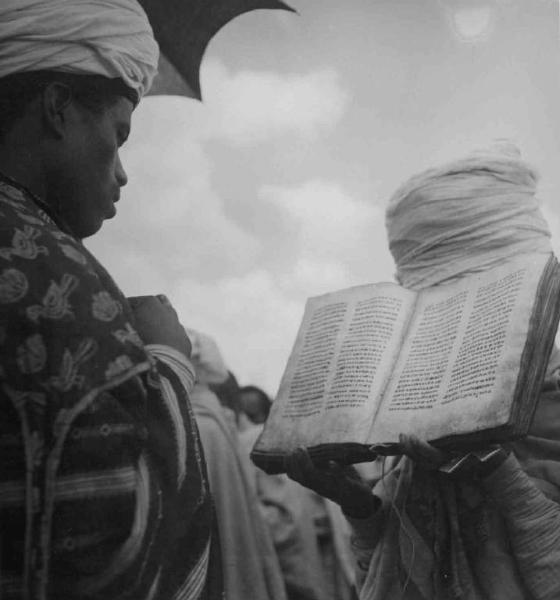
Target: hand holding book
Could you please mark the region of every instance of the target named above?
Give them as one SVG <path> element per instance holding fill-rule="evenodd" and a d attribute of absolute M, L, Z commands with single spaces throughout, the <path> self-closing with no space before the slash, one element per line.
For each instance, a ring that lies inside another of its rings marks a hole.
<path fill-rule="evenodd" d="M 339 505 L 346 516 L 355 519 L 364 519 L 369 517 L 380 507 L 381 501 L 372 491 L 369 485 L 361 477 L 355 468 L 350 465 L 342 465 L 335 461 L 322 462 L 313 459 L 305 448 L 299 448 L 284 458 L 284 469 L 289 477 L 307 488 Z M 444 475 L 474 480 L 489 475 L 502 464 L 509 454 L 499 446 L 482 452 L 456 456 L 438 449 L 427 442 L 415 436 L 401 434 L 399 447 L 403 454 L 415 462 L 418 467 L 430 471 L 438 471 Z"/>
<path fill-rule="evenodd" d="M 267 423 L 251 454 L 254 462 L 270 474 L 283 471 L 283 457 L 299 447 L 306 447 L 315 464 L 333 459 L 344 465 L 373 459 L 375 454 L 403 454 L 398 434 L 403 433 L 429 441 L 463 464 L 465 452 L 474 466 L 491 444 L 505 443 L 525 435 L 530 427 L 560 317 L 560 268 L 554 256 L 526 256 L 498 268 L 456 282 L 414 292 L 389 283 L 355 287 L 310 299 Z"/>
<path fill-rule="evenodd" d="M 380 502 L 379 498 L 373 495 L 371 488 L 361 477 L 354 467 L 347 465 L 341 465 L 334 461 L 330 461 L 320 467 L 316 466 L 305 448 L 300 448 L 285 457 L 285 470 L 290 478 L 320 495 L 338 504 L 346 515 L 353 518 L 365 518 L 371 515 L 377 508 Z"/>
<path fill-rule="evenodd" d="M 463 478 L 476 479 L 488 475 L 501 465 L 507 457 L 509 453 L 500 446 L 491 446 L 485 449 L 467 453 L 461 453 L 445 452 L 413 435 L 400 434 L 399 439 L 399 445 L 403 454 L 413 460 L 417 466 L 426 470 L 437 470 L 448 475 Z"/>

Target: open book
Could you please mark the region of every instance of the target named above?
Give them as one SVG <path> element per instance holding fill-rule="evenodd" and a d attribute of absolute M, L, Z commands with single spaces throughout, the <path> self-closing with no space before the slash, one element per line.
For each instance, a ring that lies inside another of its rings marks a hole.
<path fill-rule="evenodd" d="M 413 292 L 392 283 L 364 285 L 310 298 L 271 413 L 251 455 L 256 465 L 271 473 L 283 471 L 283 457 L 298 447 L 307 447 L 314 460 L 336 459 L 356 463 L 371 455 L 370 446 L 397 446 L 399 433 L 411 433 L 440 445 L 465 449 L 510 440 L 528 433 L 560 318 L 560 268 L 554 256 L 535 255 L 460 281 Z"/>

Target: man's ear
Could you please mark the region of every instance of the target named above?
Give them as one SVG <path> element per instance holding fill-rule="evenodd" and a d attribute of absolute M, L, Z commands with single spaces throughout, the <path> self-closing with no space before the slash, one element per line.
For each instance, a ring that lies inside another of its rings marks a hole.
<path fill-rule="evenodd" d="M 42 108 L 44 125 L 47 130 L 58 139 L 64 137 L 68 118 L 67 110 L 72 101 L 72 92 L 69 86 L 60 82 L 51 82 L 44 88 L 42 99 Z"/>

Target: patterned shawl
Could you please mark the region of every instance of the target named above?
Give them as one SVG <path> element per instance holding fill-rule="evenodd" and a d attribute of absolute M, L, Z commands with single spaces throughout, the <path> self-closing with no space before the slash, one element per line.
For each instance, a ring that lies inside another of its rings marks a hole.
<path fill-rule="evenodd" d="M 0 524 L 3 533 L 0 560 L 0 595 L 3 599 L 18 598 L 193 598 L 220 597 L 219 575 L 214 577 L 217 590 L 207 591 L 209 555 L 215 552 L 211 539 L 213 513 L 200 446 L 183 381 L 170 366 L 149 356 L 133 327 L 133 317 L 120 290 L 82 244 L 56 225 L 27 192 L 9 181 L 0 179 L 0 441 Z"/>

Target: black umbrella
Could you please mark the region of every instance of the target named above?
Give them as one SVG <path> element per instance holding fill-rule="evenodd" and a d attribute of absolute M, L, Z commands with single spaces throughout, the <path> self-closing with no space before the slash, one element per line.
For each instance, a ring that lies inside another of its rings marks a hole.
<path fill-rule="evenodd" d="M 180 94 L 201 99 L 201 94 L 199 77 L 200 65 L 205 51 L 212 37 L 226 24 L 237 16 L 256 9 L 279 9 L 293 11 L 293 9 L 280 0 L 139 0 L 148 16 L 161 50 L 160 68 L 152 89 L 151 94 Z"/>

